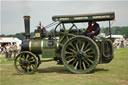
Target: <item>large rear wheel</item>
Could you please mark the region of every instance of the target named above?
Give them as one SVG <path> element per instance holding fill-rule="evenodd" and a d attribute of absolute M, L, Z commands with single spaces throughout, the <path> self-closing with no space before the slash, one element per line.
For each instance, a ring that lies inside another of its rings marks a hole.
<path fill-rule="evenodd" d="M 64 45 L 62 51 L 62 55 L 61 53 L 62 60 L 66 68 L 68 68 L 71 72 L 76 73 L 88 73 L 90 72 L 95 68 L 99 61 L 99 49 L 95 42 L 91 39 L 87 37 L 83 36 L 76 36 L 78 37 L 74 37 L 68 40 Z"/>

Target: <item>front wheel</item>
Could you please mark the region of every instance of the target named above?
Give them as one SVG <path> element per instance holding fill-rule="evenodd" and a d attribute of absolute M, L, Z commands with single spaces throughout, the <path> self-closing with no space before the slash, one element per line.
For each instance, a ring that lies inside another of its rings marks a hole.
<path fill-rule="evenodd" d="M 61 53 L 62 60 L 66 68 L 68 68 L 71 72 L 76 73 L 88 73 L 90 72 L 95 68 L 99 61 L 99 55 L 100 57 L 99 50 L 99 49 L 95 42 L 90 38 L 83 36 L 77 36 L 75 37 L 74 37 L 68 40 L 64 45 L 62 51 L 62 55 Z"/>
<path fill-rule="evenodd" d="M 38 61 L 36 55 L 28 51 L 24 51 L 19 54 L 17 56 L 14 61 L 14 65 L 17 71 L 21 74 L 30 74 L 34 73 L 38 66 Z"/>

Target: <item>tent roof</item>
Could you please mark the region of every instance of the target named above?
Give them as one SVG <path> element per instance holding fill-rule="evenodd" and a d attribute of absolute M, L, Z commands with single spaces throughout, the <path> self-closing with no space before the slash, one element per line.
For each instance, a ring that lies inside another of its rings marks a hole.
<path fill-rule="evenodd" d="M 16 42 L 21 43 L 22 41 L 20 39 L 12 37 L 0 37 L 0 41 L 1 43 L 4 42 L 4 43 L 9 42 Z"/>

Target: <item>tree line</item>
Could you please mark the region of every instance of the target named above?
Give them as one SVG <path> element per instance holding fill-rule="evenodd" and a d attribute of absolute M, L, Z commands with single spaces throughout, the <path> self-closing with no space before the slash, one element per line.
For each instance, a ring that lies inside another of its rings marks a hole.
<path fill-rule="evenodd" d="M 115 26 L 111 28 L 111 31 L 112 35 L 123 35 L 125 37 L 123 38 L 128 38 L 128 26 L 121 26 L 123 27 L 117 26 Z M 101 32 L 107 34 L 105 35 L 109 35 L 109 27 L 105 27 L 107 28 L 101 28 Z"/>
<path fill-rule="evenodd" d="M 123 27 L 117 26 L 115 26 L 111 28 L 111 33 L 114 35 L 122 35 L 125 37 L 123 38 L 128 38 L 128 26 L 121 26 Z M 24 40 L 25 38 L 24 33 L 17 33 L 15 34 L 6 35 L 4 34 L 0 35 L 0 37 L 15 37 L 21 39 L 19 40 Z M 109 27 L 102 27 L 101 30 L 101 32 L 107 34 L 105 35 L 109 35 Z M 31 31 L 31 38 L 34 34 L 33 31 L 32 33 Z"/>

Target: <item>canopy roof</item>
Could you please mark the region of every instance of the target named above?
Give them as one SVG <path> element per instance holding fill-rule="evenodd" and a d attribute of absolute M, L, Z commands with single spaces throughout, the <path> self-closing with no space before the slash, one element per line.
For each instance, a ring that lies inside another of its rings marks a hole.
<path fill-rule="evenodd" d="M 54 21 L 58 21 L 66 23 L 77 22 L 82 22 L 95 21 L 105 21 L 114 20 L 115 16 L 115 13 L 113 12 L 107 12 L 105 13 L 99 13 L 89 14 L 85 14 L 71 15 L 61 15 L 53 16 L 52 19 Z"/>

